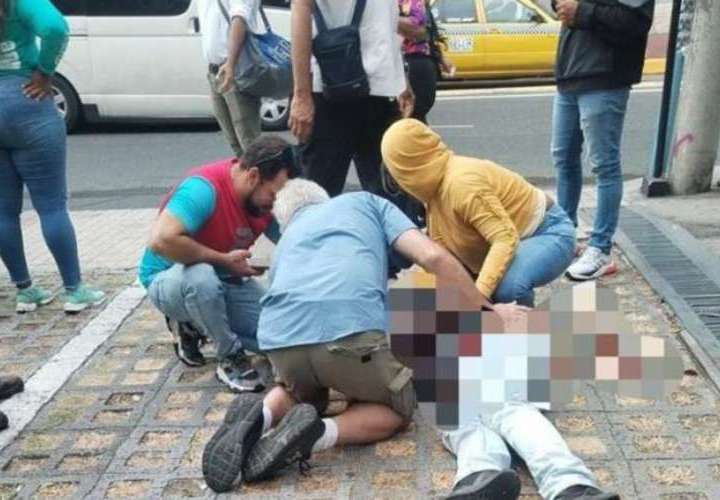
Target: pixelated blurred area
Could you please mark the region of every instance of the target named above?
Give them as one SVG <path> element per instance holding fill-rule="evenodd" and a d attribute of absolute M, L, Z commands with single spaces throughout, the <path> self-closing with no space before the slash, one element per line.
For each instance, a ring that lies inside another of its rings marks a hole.
<path fill-rule="evenodd" d="M 683 362 L 676 348 L 661 338 L 637 334 L 620 310 L 618 298 L 612 290 L 599 287 L 593 282 L 560 289 L 529 313 L 524 320 L 506 326 L 496 313 L 474 311 L 461 302 L 457 288 L 437 283 L 433 275 L 414 270 L 403 274 L 390 291 L 390 326 L 392 350 L 396 357 L 413 370 L 420 411 L 427 420 L 447 430 L 473 421 L 482 412 L 493 411 L 509 401 L 526 401 L 544 409 L 562 410 L 578 391 L 580 384 L 591 383 L 601 390 L 624 397 L 660 400 L 676 388 L 683 375 Z"/>

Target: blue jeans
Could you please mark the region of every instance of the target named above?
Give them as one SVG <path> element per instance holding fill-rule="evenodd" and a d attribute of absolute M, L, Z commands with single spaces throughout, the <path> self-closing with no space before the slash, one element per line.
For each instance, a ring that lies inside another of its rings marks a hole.
<path fill-rule="evenodd" d="M 246 349 L 258 353 L 257 328 L 260 311 L 259 300 L 265 292 L 264 287 L 254 279 L 246 279 L 231 283 L 220 279 L 212 266 L 202 263 L 188 266 L 177 264 L 167 270 L 157 274 L 148 288 L 148 296 L 155 306 L 165 315 L 180 322 L 189 322 L 213 340 L 216 346 L 218 358 L 225 359 L 241 353 Z"/>
<path fill-rule="evenodd" d="M 557 430 L 535 407 L 523 402 L 508 402 L 498 410 L 483 412 L 476 421 L 455 431 L 442 433 L 442 439 L 444 446 L 457 457 L 456 483 L 472 473 L 489 470 L 496 471 L 510 468 L 511 462 L 510 446 L 524 460 L 538 487 L 539 492 L 543 499 L 552 500 L 566 488 L 575 485 L 597 486 L 594 476 L 579 458 L 573 454 Z"/>
<path fill-rule="evenodd" d="M 37 102 L 23 96 L 22 87 L 29 79 L 19 76 L 1 76 L 0 81 L 0 257 L 7 268 L 13 282 L 19 285 L 29 284 L 31 279 L 24 252 L 20 218 L 23 202 L 23 187 L 27 186 L 34 207 L 40 218 L 43 236 L 59 268 L 65 287 L 71 290 L 80 283 L 81 277 L 75 232 L 67 209 L 66 160 L 66 131 L 64 122 L 54 105 L 52 97 Z"/>
<path fill-rule="evenodd" d="M 543 221 L 533 235 L 521 241 L 513 260 L 495 292 L 493 296 L 493 302 L 504 303 L 516 301 L 520 304 L 530 307 L 534 307 L 534 288 L 550 283 L 562 274 L 571 263 L 574 255 L 575 239 L 575 228 L 567 215 L 556 203 L 547 212 Z"/>
<path fill-rule="evenodd" d="M 581 160 L 583 140 L 587 142 L 587 156 L 597 180 L 597 191 L 598 203 L 592 235 L 589 244 L 609 255 L 612 245 L 612 240 L 617 227 L 623 191 L 621 164 L 621 137 L 630 89 L 626 87 L 621 89 L 571 92 L 558 92 L 555 98 L 553 113 L 552 154 L 555 167 L 558 171 L 557 190 L 558 202 L 577 227 L 577 213 L 582 187 L 582 171 Z"/>

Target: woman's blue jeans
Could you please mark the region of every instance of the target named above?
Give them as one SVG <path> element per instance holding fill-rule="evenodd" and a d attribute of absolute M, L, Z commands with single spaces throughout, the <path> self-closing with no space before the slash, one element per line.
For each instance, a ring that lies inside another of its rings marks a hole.
<path fill-rule="evenodd" d="M 66 159 L 66 131 L 64 121 L 56 109 L 52 97 L 37 102 L 24 96 L 22 87 L 29 79 L 19 76 L 0 76 L 0 257 L 7 268 L 13 282 L 20 286 L 29 284 L 31 279 L 24 251 L 20 218 L 23 202 L 23 187 L 27 186 L 32 203 L 40 218 L 43 236 L 59 268 L 65 287 L 71 290 L 80 283 L 81 277 L 75 232 L 67 209 Z"/>

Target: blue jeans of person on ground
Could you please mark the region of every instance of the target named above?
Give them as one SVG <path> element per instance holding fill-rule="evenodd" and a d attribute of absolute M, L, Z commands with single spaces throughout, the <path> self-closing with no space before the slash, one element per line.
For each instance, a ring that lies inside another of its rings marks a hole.
<path fill-rule="evenodd" d="M 560 277 L 570 264 L 574 255 L 575 237 L 575 229 L 567 214 L 555 203 L 547 212 L 543 221 L 536 231 L 529 237 L 521 241 L 512 262 L 493 295 L 493 302 L 508 303 L 515 301 L 522 305 L 533 307 L 535 298 L 534 289 L 547 284 Z"/>
<path fill-rule="evenodd" d="M 210 264 L 201 263 L 193 265 L 176 264 L 155 276 L 148 289 L 148 295 L 153 304 L 165 315 L 180 322 L 189 322 L 214 341 L 219 359 L 228 359 L 240 354 L 246 349 L 253 352 L 259 352 L 257 340 L 257 328 L 260 311 L 260 299 L 265 292 L 264 287 L 255 279 L 234 279 L 230 281 L 222 281 Z"/>
<path fill-rule="evenodd" d="M 12 281 L 20 287 L 31 284 L 31 278 L 24 251 L 20 215 L 23 204 L 23 188 L 27 186 L 33 206 L 39 215 L 43 237 L 56 262 L 66 289 L 72 290 L 80 284 L 81 276 L 75 232 L 67 209 L 66 158 L 66 130 L 64 121 L 55 106 L 51 96 L 38 102 L 24 96 L 22 88 L 29 80 L 20 76 L 0 76 L 0 256 L 8 270 Z"/>
<path fill-rule="evenodd" d="M 521 402 L 507 402 L 499 408 L 483 412 L 476 421 L 457 430 L 442 433 L 443 445 L 457 457 L 457 471 L 455 483 L 473 473 L 483 471 L 496 471 L 511 468 L 511 448 L 524 460 L 538 487 L 540 495 L 547 500 L 552 500 L 565 489 L 574 485 L 597 486 L 594 476 L 581 460 L 571 452 L 562 437 L 548 419 L 534 406 Z"/>
<path fill-rule="evenodd" d="M 582 167 L 583 142 L 587 147 L 587 157 L 597 181 L 597 206 L 592 234 L 589 244 L 609 255 L 612 245 L 612 240 L 617 227 L 623 192 L 623 184 L 621 164 L 621 140 L 630 89 L 626 87 L 617 89 L 570 92 L 557 92 L 554 103 L 551 153 L 557 173 L 557 200 L 577 227 L 577 214 L 583 182 Z"/>

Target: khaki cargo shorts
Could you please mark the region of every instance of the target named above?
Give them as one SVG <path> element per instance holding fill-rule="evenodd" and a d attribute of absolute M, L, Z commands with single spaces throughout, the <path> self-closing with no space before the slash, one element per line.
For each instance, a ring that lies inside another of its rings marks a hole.
<path fill-rule="evenodd" d="M 352 402 L 380 403 L 390 407 L 407 420 L 411 420 L 416 404 L 416 396 L 412 380 L 413 372 L 394 358 L 390 349 L 389 340 L 383 331 L 367 331 L 349 336 L 334 342 L 279 349 L 266 352 L 276 372 L 276 382 L 286 387 L 298 401 L 313 404 L 322 415 L 328 405 L 329 389 L 340 391 Z"/>

